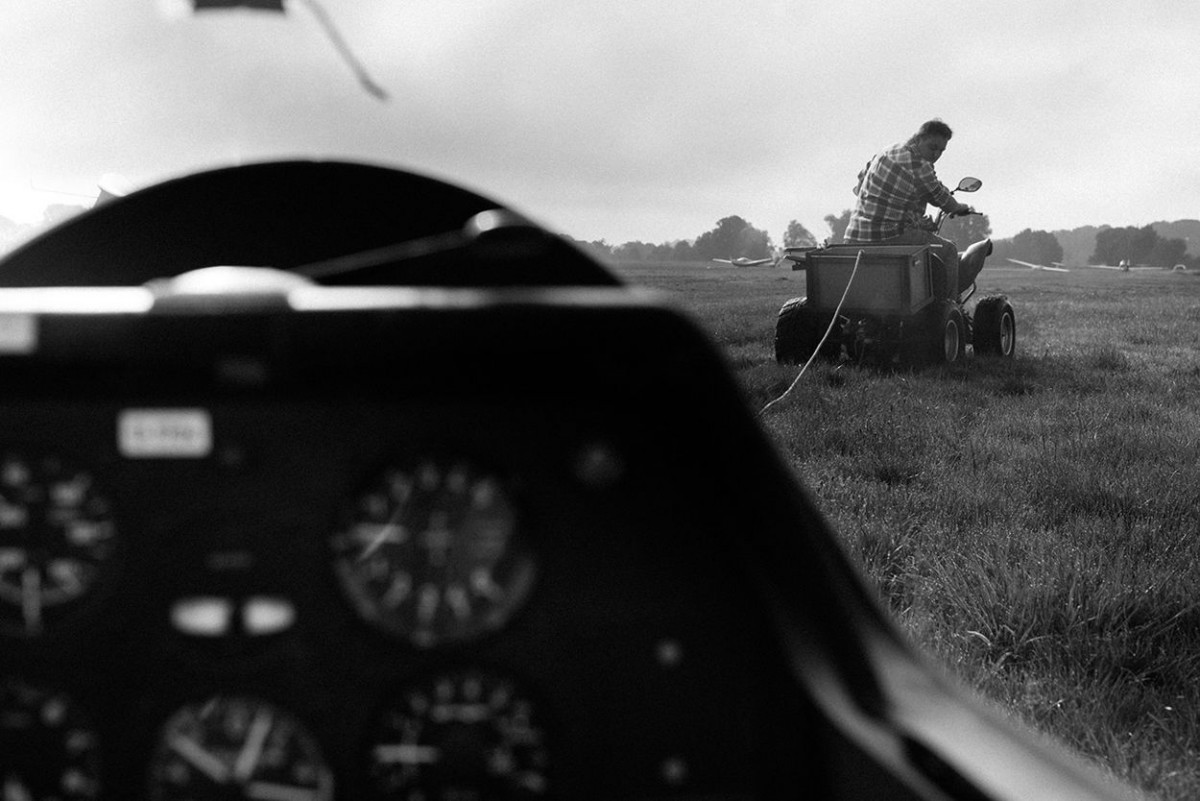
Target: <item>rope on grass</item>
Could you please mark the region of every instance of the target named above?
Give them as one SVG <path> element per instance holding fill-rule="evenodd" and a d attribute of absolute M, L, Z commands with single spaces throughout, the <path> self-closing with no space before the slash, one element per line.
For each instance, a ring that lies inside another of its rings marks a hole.
<path fill-rule="evenodd" d="M 760 410 L 759 415 L 764 415 L 768 410 L 788 397 L 792 392 L 825 343 L 830 334 L 845 301 L 856 274 L 861 259 L 864 253 L 861 248 L 857 254 L 852 271 L 844 291 L 827 328 L 823 336 L 811 355 L 787 389 L 779 396 L 768 403 Z"/>

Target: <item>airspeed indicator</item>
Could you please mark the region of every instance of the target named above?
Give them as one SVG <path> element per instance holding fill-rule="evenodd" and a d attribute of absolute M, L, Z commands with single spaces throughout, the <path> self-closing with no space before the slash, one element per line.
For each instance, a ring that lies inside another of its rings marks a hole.
<path fill-rule="evenodd" d="M 354 501 L 330 542 L 334 555 L 334 567 L 344 591 L 362 617 L 380 629 L 422 647 L 467 640 L 502 627 L 527 596 L 535 574 L 534 560 L 519 532 L 514 504 L 500 479 L 467 462 L 426 459 L 411 464 L 386 468 Z"/>

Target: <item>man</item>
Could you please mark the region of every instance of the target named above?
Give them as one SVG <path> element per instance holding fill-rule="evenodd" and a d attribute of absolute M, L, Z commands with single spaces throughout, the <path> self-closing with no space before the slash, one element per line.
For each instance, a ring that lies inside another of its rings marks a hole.
<path fill-rule="evenodd" d="M 899 244 L 928 244 L 945 266 L 943 289 L 937 294 L 954 299 L 971 286 L 983 264 L 983 259 L 991 250 L 990 240 L 984 248 L 973 247 L 969 257 L 962 261 L 953 243 L 932 233 L 932 222 L 925 215 L 926 204 L 931 204 L 950 214 L 973 213 L 972 208 L 955 200 L 949 189 L 938 180 L 933 166 L 945 149 L 953 131 L 938 118 L 924 123 L 907 142 L 892 147 L 876 155 L 859 174 L 855 192 L 857 200 L 845 233 L 846 243 Z"/>

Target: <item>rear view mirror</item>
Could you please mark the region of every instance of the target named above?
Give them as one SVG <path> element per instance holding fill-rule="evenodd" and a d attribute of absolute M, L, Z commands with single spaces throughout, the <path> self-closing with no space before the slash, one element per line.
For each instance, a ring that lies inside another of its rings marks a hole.
<path fill-rule="evenodd" d="M 964 177 L 959 183 L 957 187 L 957 191 L 972 192 L 978 191 L 982 187 L 982 182 L 980 179 L 972 177 Z"/>

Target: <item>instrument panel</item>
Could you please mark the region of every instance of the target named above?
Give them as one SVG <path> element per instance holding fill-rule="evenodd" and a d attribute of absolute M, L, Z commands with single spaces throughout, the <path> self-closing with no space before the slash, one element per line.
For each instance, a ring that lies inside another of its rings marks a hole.
<path fill-rule="evenodd" d="M 659 445 L 645 423 L 608 405 L 407 399 L 256 398 L 252 395 L 212 399 L 145 397 L 70 403 L 43 397 L 0 405 L 0 425 L 14 436 L 0 444 L 0 784 L 7 799 L 472 799 L 477 798 L 756 797 L 793 769 L 777 755 L 801 738 L 799 697 L 755 589 L 715 528 L 716 508 L 676 490 L 705 479 Z"/>

